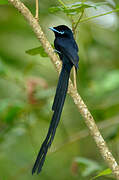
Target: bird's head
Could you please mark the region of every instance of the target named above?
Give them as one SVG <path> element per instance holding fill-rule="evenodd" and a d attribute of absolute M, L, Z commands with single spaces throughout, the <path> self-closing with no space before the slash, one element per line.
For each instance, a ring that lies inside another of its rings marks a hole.
<path fill-rule="evenodd" d="M 70 28 L 64 25 L 60 25 L 56 27 L 52 27 L 48 28 L 50 29 L 54 32 L 56 37 L 71 37 L 73 34 Z"/>

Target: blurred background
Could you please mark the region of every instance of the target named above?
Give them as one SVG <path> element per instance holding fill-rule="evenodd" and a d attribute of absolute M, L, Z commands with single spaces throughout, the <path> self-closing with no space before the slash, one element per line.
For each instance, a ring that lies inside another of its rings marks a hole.
<path fill-rule="evenodd" d="M 100 174 L 104 169 L 107 175 L 96 178 L 102 180 L 115 179 L 110 172 L 107 166 L 101 156 L 85 124 L 83 119 L 75 106 L 71 97 L 67 95 L 61 119 L 53 144 L 49 151 L 41 174 L 32 176 L 31 172 L 36 156 L 45 137 L 49 126 L 52 115 L 51 109 L 56 87 L 57 86 L 58 76 L 54 67 L 49 58 L 48 58 L 32 30 L 21 14 L 11 5 L 5 0 L 1 0 L 0 5 L 0 180 L 36 180 L 40 179 L 47 180 L 89 180 L 93 177 Z M 51 44 L 53 45 L 54 35 L 47 27 L 63 24 L 72 27 L 71 18 L 76 22 L 84 8 L 83 20 L 78 26 L 76 40 L 79 47 L 79 55 L 80 57 L 79 70 L 77 74 L 77 81 L 78 91 L 94 117 L 97 124 L 102 134 L 114 156 L 119 163 L 119 13 L 113 13 L 86 21 L 86 18 L 108 12 L 119 8 L 119 4 L 118 0 L 96 1 L 83 1 L 83 6 L 81 1 L 71 0 L 63 1 L 68 5 L 69 11 L 67 12 L 60 8 L 61 4 L 56 0 L 39 1 L 39 21 L 42 28 Z M 35 1 L 22 0 L 35 16 Z"/>

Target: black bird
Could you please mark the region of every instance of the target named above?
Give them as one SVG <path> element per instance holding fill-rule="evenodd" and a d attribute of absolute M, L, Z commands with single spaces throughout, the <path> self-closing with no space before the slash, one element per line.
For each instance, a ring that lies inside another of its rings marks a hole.
<path fill-rule="evenodd" d="M 64 25 L 61 25 L 56 27 L 50 28 L 55 34 L 54 46 L 55 46 L 56 51 L 58 54 L 62 62 L 62 69 L 60 74 L 58 83 L 54 100 L 52 108 L 53 112 L 54 111 L 50 125 L 47 135 L 43 143 L 39 152 L 36 160 L 32 170 L 32 174 L 34 174 L 37 170 L 37 174 L 41 172 L 45 159 L 48 149 L 51 145 L 55 135 L 56 129 L 58 125 L 61 115 L 63 107 L 67 92 L 68 87 L 68 83 L 70 75 L 71 70 L 74 65 L 77 72 L 79 59 L 78 54 L 78 47 L 74 39 L 71 29 Z"/>

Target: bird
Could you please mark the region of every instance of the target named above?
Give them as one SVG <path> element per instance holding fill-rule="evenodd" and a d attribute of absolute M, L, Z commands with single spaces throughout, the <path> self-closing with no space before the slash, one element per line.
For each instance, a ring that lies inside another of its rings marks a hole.
<path fill-rule="evenodd" d="M 41 171 L 45 161 L 46 155 L 53 141 L 56 131 L 57 127 L 59 123 L 65 100 L 68 88 L 68 84 L 71 70 L 74 65 L 75 68 L 77 73 L 79 60 L 78 51 L 78 47 L 76 42 L 74 38 L 72 30 L 67 26 L 65 25 L 61 25 L 54 27 L 50 27 L 49 29 L 53 31 L 55 36 L 54 44 L 55 50 L 58 54 L 62 63 L 62 68 L 60 73 L 55 95 L 54 100 L 52 107 L 53 115 L 50 124 L 48 132 L 46 137 L 44 141 L 41 146 L 40 150 L 38 154 L 34 165 L 32 170 L 32 174 L 34 174 L 36 172 L 38 175 Z"/>

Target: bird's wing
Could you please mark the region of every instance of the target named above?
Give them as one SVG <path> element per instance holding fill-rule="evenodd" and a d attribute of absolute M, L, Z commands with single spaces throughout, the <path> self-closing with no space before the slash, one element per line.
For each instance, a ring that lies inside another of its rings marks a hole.
<path fill-rule="evenodd" d="M 77 69 L 78 67 L 79 58 L 78 55 L 78 48 L 75 41 L 74 40 L 70 40 L 66 38 L 64 39 L 57 39 L 55 43 L 55 47 L 59 52 L 60 50 L 61 54 L 65 55 L 73 64 Z"/>

